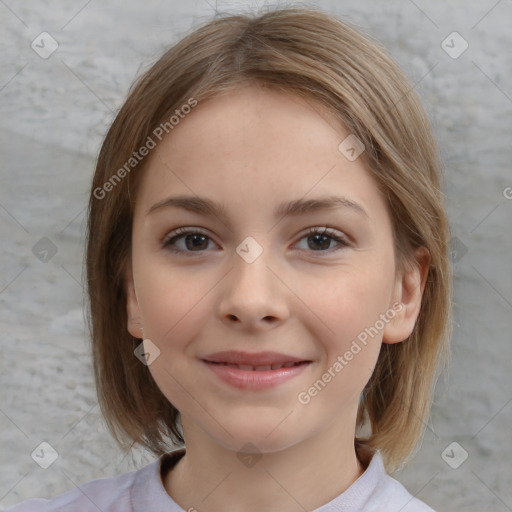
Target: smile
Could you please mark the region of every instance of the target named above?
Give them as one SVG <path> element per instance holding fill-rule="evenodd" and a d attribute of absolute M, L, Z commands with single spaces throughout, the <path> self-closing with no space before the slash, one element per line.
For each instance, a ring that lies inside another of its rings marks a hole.
<path fill-rule="evenodd" d="M 270 365 L 261 365 L 255 366 L 247 364 L 238 364 L 206 361 L 202 360 L 203 364 L 208 367 L 215 377 L 232 387 L 240 389 L 258 391 L 264 390 L 276 387 L 298 376 L 308 367 L 312 364 L 311 361 L 281 363 L 277 363 Z"/>

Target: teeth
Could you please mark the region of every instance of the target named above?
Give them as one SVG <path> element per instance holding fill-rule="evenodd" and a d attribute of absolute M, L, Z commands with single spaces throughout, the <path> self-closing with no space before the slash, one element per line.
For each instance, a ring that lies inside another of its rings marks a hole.
<path fill-rule="evenodd" d="M 271 365 L 266 365 L 254 366 L 247 364 L 218 363 L 215 364 L 222 364 L 231 367 L 239 369 L 245 371 L 261 371 L 278 370 L 282 368 L 289 368 L 297 365 L 301 363 L 288 362 L 286 363 L 275 363 Z"/>

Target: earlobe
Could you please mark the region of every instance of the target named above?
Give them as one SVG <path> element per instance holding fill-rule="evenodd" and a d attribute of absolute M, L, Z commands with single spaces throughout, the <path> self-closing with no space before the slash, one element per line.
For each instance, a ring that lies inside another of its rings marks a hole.
<path fill-rule="evenodd" d="M 395 301 L 400 302 L 402 306 L 391 321 L 387 324 L 384 330 L 382 342 L 390 344 L 398 343 L 407 339 L 413 331 L 420 312 L 423 293 L 430 265 L 430 253 L 426 247 L 421 247 L 415 250 L 415 260 L 399 278 L 396 283 L 395 296 Z"/>
<path fill-rule="evenodd" d="M 125 273 L 125 283 L 127 315 L 128 319 L 127 324 L 127 328 L 131 335 L 136 338 L 143 339 L 144 335 L 143 335 L 141 315 L 137 297 L 136 296 L 132 271 L 131 272 L 131 267 Z"/>

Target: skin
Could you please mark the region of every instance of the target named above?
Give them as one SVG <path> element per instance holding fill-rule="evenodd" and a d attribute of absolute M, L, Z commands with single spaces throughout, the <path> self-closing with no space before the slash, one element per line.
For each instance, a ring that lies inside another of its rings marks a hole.
<path fill-rule="evenodd" d="M 150 339 L 161 352 L 148 369 L 167 399 L 181 412 L 187 454 L 163 479 L 165 490 L 182 508 L 208 512 L 316 510 L 346 490 L 365 471 L 354 450 L 355 423 L 359 397 L 374 368 L 382 343 L 401 343 L 412 331 L 419 312 L 429 260 L 427 251 L 418 249 L 415 267 L 401 275 L 396 270 L 390 218 L 385 202 L 362 158 L 350 162 L 337 148 L 348 133 L 345 127 L 320 106 L 288 94 L 250 85 L 201 103 L 151 152 L 137 198 L 133 224 L 131 261 L 126 269 L 128 329 L 134 337 Z M 221 350 L 276 351 L 314 361 L 299 376 L 271 390 L 251 391 L 236 389 L 219 380 L 198 358 Z M 305 406 L 296 399 L 327 371 L 363 329 L 371 326 L 398 301 L 404 308 Z M 277 219 L 272 216 L 275 204 L 300 198 L 309 199 L 333 194 L 342 195 L 362 205 L 368 216 L 343 207 Z M 166 198 L 183 194 L 205 197 L 225 204 L 227 220 L 169 207 L 147 212 L 153 205 Z M 184 252 L 175 254 L 162 243 L 179 227 L 202 228 L 208 237 L 195 243 L 184 236 L 173 244 Z M 264 250 L 254 262 L 248 264 L 235 250 L 247 236 L 253 237 Z M 346 247 L 329 238 L 324 242 L 304 233 L 310 227 L 329 228 L 350 243 Z M 236 456 L 247 442 L 254 444 L 263 457 L 249 468 Z"/>

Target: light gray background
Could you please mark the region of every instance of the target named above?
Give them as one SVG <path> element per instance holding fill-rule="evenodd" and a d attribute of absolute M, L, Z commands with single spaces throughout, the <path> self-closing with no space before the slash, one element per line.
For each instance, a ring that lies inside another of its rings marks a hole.
<path fill-rule="evenodd" d="M 117 449 L 106 430 L 97 405 L 83 317 L 82 259 L 86 201 L 95 159 L 101 140 L 135 77 L 155 60 L 162 50 L 212 14 L 216 5 L 203 1 L 56 1 L 20 2 L 1 0 L 0 142 L 2 153 L 0 200 L 1 263 L 0 270 L 1 373 L 0 378 L 0 504 L 4 507 L 32 496 L 50 497 L 94 478 L 114 475 L 146 465 L 154 457 L 139 450 L 127 456 Z M 356 24 L 383 43 L 407 73 L 424 102 L 439 141 L 446 167 L 445 193 L 455 246 L 455 323 L 451 369 L 438 383 L 434 407 L 425 439 L 412 464 L 395 476 L 413 493 L 439 511 L 512 511 L 511 383 L 512 325 L 511 223 L 512 219 L 511 167 L 512 59 L 512 1 L 411 1 L 322 1 L 310 3 Z M 52 444 L 60 457 L 47 469 L 41 469 L 30 455 L 43 440 Z M 41 59 L 30 44 L 43 31 L 49 32 L 60 45 L 48 59 Z M 455 60 L 440 45 L 455 30 L 470 44 L 467 50 Z M 31 249 L 44 236 L 50 239 L 58 252 L 44 264 Z M 469 458 L 454 470 L 440 456 L 451 442 L 458 442 L 449 461 L 457 461 L 465 449 Z M 257 2 L 217 2 L 217 10 L 232 12 L 258 6 Z"/>

